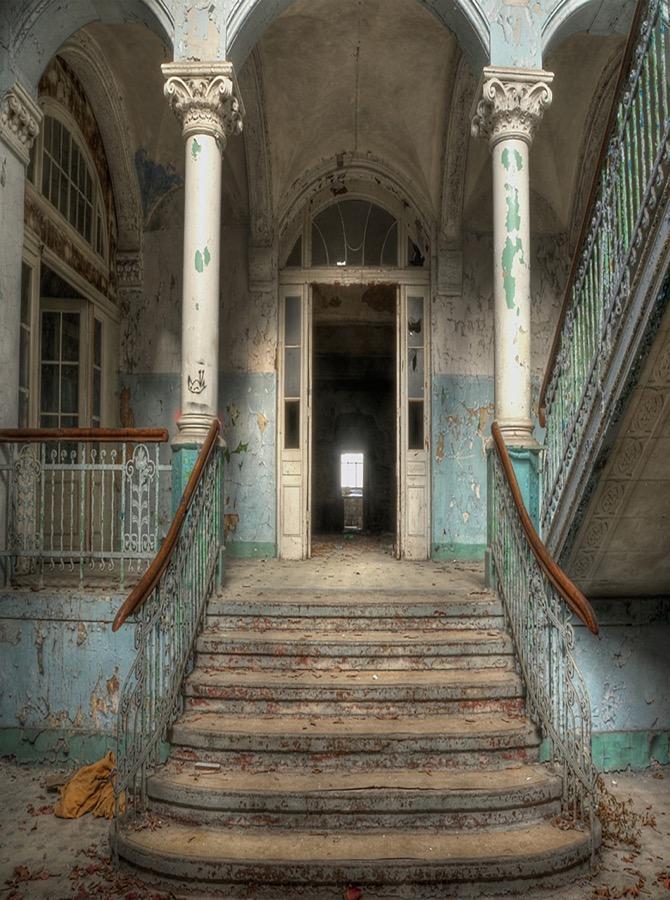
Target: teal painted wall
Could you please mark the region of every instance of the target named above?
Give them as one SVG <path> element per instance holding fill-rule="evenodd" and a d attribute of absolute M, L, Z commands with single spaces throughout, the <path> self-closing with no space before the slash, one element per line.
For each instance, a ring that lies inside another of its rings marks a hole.
<path fill-rule="evenodd" d="M 7 590 L 0 594 L 0 683 L 2 687 L 0 706 L 0 754 L 12 753 L 26 759 L 52 756 L 88 759 L 115 746 L 115 726 L 121 687 L 134 655 L 132 623 L 112 635 L 111 623 L 126 594 L 99 592 L 57 591 L 45 589 L 41 591 Z"/>
<path fill-rule="evenodd" d="M 489 435 L 493 412 L 493 378 L 485 375 L 434 375 L 432 389 L 432 554 L 435 559 L 482 559 L 486 543 L 486 481 L 487 477 L 485 443 Z"/>

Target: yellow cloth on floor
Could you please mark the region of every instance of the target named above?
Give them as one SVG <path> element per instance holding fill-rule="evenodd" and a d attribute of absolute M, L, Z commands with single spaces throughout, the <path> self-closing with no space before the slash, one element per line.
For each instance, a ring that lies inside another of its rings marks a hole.
<path fill-rule="evenodd" d="M 114 818 L 114 779 L 116 774 L 114 753 L 110 751 L 99 761 L 91 765 L 80 768 L 60 790 L 60 798 L 54 808 L 55 815 L 64 818 L 78 818 L 90 812 L 97 817 Z M 125 806 L 125 801 L 123 796 L 119 807 L 123 813 Z"/>

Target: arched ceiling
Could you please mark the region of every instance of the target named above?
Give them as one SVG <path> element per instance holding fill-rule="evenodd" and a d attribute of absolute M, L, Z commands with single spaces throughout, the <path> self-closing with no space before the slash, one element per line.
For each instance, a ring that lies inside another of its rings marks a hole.
<path fill-rule="evenodd" d="M 401 173 L 429 197 L 436 216 L 440 206 L 443 145 L 454 71 L 460 51 L 454 36 L 415 0 L 297 0 L 269 27 L 259 45 L 272 176 L 274 210 L 304 172 L 345 152 L 378 158 Z"/>

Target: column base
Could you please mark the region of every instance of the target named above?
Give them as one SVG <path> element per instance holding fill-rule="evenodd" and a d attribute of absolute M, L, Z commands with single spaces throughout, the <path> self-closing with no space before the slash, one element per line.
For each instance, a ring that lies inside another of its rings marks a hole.
<path fill-rule="evenodd" d="M 539 532 L 539 505 L 540 483 L 540 458 L 541 448 L 536 441 L 534 446 L 508 446 L 508 450 L 526 509 L 535 528 Z"/>
<path fill-rule="evenodd" d="M 530 419 L 511 419 L 496 416 L 496 420 L 498 424 L 507 447 L 525 447 L 531 449 L 537 449 L 540 445 L 533 435 L 534 426 Z"/>
<path fill-rule="evenodd" d="M 177 423 L 178 431 L 172 441 L 172 445 L 173 449 L 185 448 L 202 445 L 205 441 L 211 424 L 215 417 L 213 414 L 197 413 L 189 412 L 182 415 Z"/>
<path fill-rule="evenodd" d="M 203 442 L 198 444 L 193 442 L 189 444 L 179 443 L 175 440 L 172 445 L 172 509 L 172 514 L 174 515 L 180 503 L 189 478 L 193 470 Z"/>

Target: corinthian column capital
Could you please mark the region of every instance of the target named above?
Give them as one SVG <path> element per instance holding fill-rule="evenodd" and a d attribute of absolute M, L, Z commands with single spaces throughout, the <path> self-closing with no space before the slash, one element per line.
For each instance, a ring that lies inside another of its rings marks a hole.
<path fill-rule="evenodd" d="M 184 138 L 194 135 L 212 135 L 224 149 L 228 136 L 241 133 L 244 109 L 232 62 L 198 62 L 178 61 L 162 65 L 162 71 L 166 80 L 164 92 L 182 125 Z"/>
<path fill-rule="evenodd" d="M 546 71 L 496 67 L 484 67 L 481 95 L 473 115 L 471 128 L 473 136 L 487 138 L 491 146 L 504 139 L 518 139 L 530 144 L 545 111 L 551 103 L 552 97 L 550 86 L 553 80 L 553 73 Z"/>
<path fill-rule="evenodd" d="M 37 104 L 18 81 L 2 97 L 0 104 L 0 135 L 8 143 L 23 162 L 27 165 L 30 159 L 30 151 L 37 136 L 42 118 L 42 112 Z"/>

